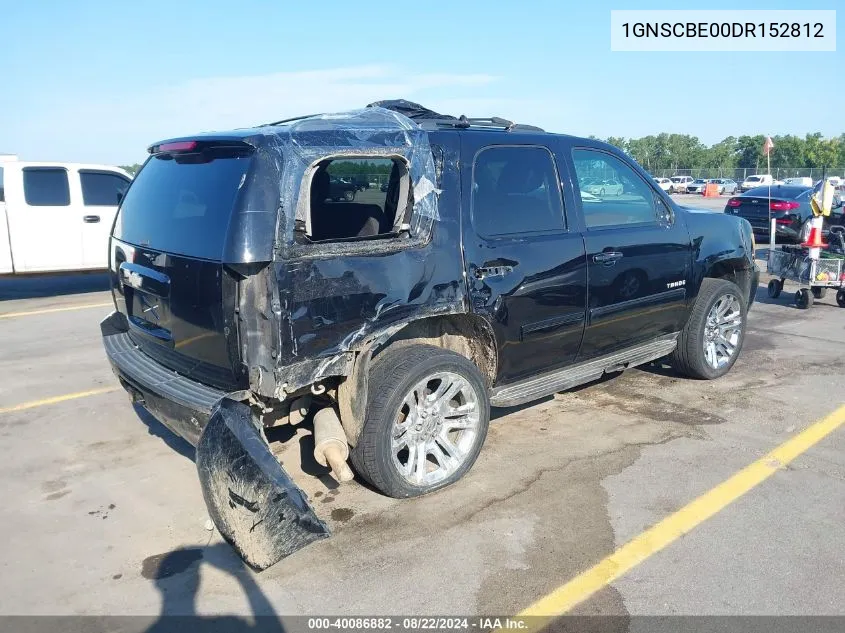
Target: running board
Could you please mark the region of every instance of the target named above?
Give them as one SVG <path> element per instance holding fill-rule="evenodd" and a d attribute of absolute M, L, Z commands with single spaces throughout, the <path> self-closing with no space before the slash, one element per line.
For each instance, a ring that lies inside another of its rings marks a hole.
<path fill-rule="evenodd" d="M 598 379 L 607 371 L 613 372 L 640 365 L 667 355 L 675 349 L 679 332 L 653 340 L 648 343 L 597 358 L 504 386 L 494 388 L 491 393 L 490 400 L 492 406 L 499 407 L 517 406 Z"/>

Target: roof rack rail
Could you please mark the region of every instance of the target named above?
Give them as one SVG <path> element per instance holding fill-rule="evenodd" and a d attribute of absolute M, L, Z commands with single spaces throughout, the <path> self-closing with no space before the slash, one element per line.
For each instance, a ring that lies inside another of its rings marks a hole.
<path fill-rule="evenodd" d="M 435 118 L 429 119 L 425 119 L 418 121 L 419 125 L 424 128 L 451 127 L 462 129 L 466 129 L 472 127 L 488 127 L 504 129 L 506 131 L 526 131 L 545 132 L 542 128 L 531 125 L 514 123 L 513 121 L 499 117 L 477 117 L 469 118 L 462 114 L 459 118 L 455 119 Z"/>
<path fill-rule="evenodd" d="M 281 125 L 287 123 L 304 119 L 309 118 L 315 116 L 319 116 L 319 114 L 311 114 L 307 115 L 303 115 L 268 123 L 261 124 L 257 127 L 272 126 Z"/>

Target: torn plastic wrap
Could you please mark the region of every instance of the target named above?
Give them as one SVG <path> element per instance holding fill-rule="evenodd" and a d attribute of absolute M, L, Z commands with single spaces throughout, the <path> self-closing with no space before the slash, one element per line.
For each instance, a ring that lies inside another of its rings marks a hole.
<path fill-rule="evenodd" d="M 203 494 L 211 519 L 225 540 L 230 543 L 248 564 L 257 569 L 264 569 L 312 542 L 329 536 L 328 526 L 313 513 L 304 493 L 295 485 L 272 453 L 253 421 L 248 405 L 224 398 L 215 407 L 197 445 L 196 463 Z"/>
<path fill-rule="evenodd" d="M 282 221 L 293 221 L 295 225 L 305 225 L 310 199 L 307 189 L 310 183 L 310 174 L 318 162 L 330 157 L 400 157 L 407 163 L 414 195 L 410 231 L 413 239 L 426 239 L 438 214 L 435 166 L 427 134 L 414 122 L 401 113 L 377 107 L 371 107 L 342 113 L 317 115 L 293 121 L 275 128 L 276 134 L 271 142 L 276 143 L 283 162 L 280 203 L 285 212 L 280 214 Z M 278 232 L 288 237 L 294 226 L 282 226 Z M 378 245 L 375 241 L 372 246 L 377 249 Z"/>

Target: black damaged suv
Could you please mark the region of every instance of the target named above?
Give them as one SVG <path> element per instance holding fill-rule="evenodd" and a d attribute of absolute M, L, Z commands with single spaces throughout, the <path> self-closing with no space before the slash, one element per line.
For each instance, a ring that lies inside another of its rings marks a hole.
<path fill-rule="evenodd" d="M 681 375 L 714 380 L 730 370 L 742 348 L 747 313 L 758 284 L 751 225 L 739 217 L 681 208 L 629 157 L 601 141 L 554 134 L 505 120 L 444 116 L 405 101 L 390 101 L 343 114 L 310 116 L 232 132 L 195 135 L 156 143 L 123 200 L 112 232 L 110 264 L 116 310 L 102 324 L 104 346 L 118 379 L 131 395 L 167 426 L 197 446 L 196 462 L 209 513 L 220 531 L 254 567 L 262 568 L 329 531 L 268 449 L 264 428 L 304 420 L 313 426 L 317 457 L 341 482 L 352 477 L 347 458 L 359 476 L 387 495 L 410 498 L 456 482 L 474 463 L 487 433 L 490 407 L 524 403 L 624 369 L 666 357 Z M 388 182 L 387 187 L 362 189 L 350 200 L 333 194 L 332 182 Z M 617 183 L 611 190 L 596 191 L 595 181 Z"/>

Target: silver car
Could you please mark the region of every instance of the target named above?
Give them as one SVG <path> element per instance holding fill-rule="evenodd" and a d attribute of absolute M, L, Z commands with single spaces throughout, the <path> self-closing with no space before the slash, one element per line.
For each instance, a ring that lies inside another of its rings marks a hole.
<path fill-rule="evenodd" d="M 708 181 L 704 179 L 696 179 L 692 182 L 686 186 L 686 193 L 704 193 L 704 189 Z"/>
<path fill-rule="evenodd" d="M 707 182 L 719 185 L 719 194 L 721 195 L 726 194 L 730 195 L 734 194 L 737 190 L 739 185 L 734 180 L 730 179 L 720 178 L 712 179 Z"/>

